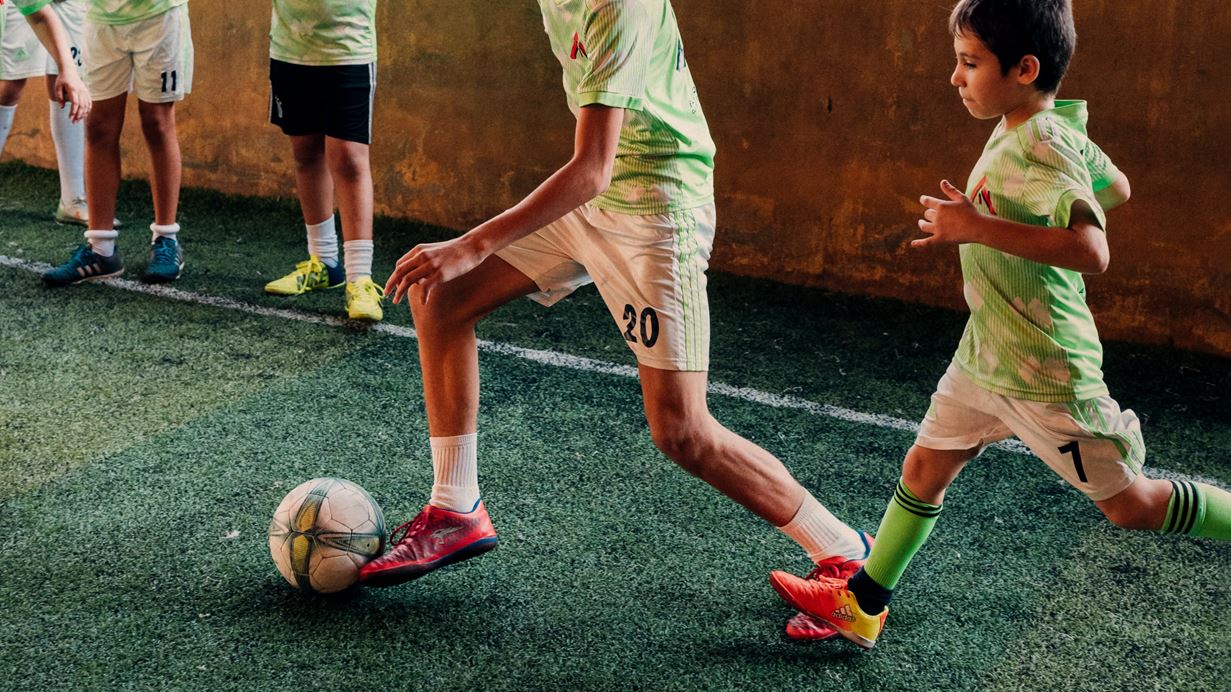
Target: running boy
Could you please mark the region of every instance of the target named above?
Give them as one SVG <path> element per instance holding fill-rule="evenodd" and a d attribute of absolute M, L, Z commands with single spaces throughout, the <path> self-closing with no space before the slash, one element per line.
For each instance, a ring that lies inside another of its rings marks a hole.
<path fill-rule="evenodd" d="M 308 260 L 299 263 L 291 273 L 266 285 L 266 292 L 279 295 L 298 295 L 309 291 L 346 285 L 346 307 L 350 319 L 382 320 L 382 290 L 370 278 L 373 253 L 373 188 L 369 159 L 373 100 L 376 82 L 377 40 L 375 26 L 376 0 L 273 0 L 270 73 L 271 90 L 270 119 L 290 137 L 296 171 L 297 191 L 307 232 Z M 335 195 L 342 215 L 344 267 L 340 266 L 334 211 Z"/>
<path fill-rule="evenodd" d="M 179 277 L 184 266 L 183 251 L 177 235 L 181 226 L 176 222 L 181 179 L 181 155 L 176 131 L 175 104 L 192 91 L 193 53 L 187 0 L 90 0 L 85 33 L 87 78 L 95 106 L 86 124 L 86 175 L 89 222 L 85 243 L 76 249 L 68 261 L 42 275 L 46 286 L 63 286 L 121 275 L 125 269 L 116 247 L 114 215 L 121 175 L 120 138 L 124 123 L 127 93 L 135 91 L 143 134 L 152 162 L 151 188 L 154 210 L 149 261 L 142 278 L 148 282 L 169 282 Z"/>
<path fill-rule="evenodd" d="M 2 153 L 27 79 L 45 76 L 46 91 L 49 100 L 50 130 L 56 154 L 62 192 L 54 216 L 57 222 L 84 226 L 87 222 L 84 176 L 84 123 L 73 119 L 71 106 L 62 103 L 57 93 L 60 72 L 56 56 L 49 54 L 30 25 L 23 18 L 17 3 L 0 1 L 0 25 L 4 28 L 0 42 L 0 153 Z M 48 5 L 55 14 L 67 38 L 69 59 L 77 73 L 83 69 L 83 32 L 87 0 L 54 0 Z"/>
<path fill-rule="evenodd" d="M 396 584 L 494 548 L 497 538 L 478 490 L 476 451 L 479 380 L 475 325 L 485 314 L 525 294 L 548 306 L 589 282 L 595 283 L 622 336 L 638 360 L 646 415 L 654 443 L 676 463 L 791 536 L 824 571 L 851 574 L 866 555 L 868 538 L 841 523 L 807 492 L 775 457 L 720 425 L 708 412 L 706 401 L 709 325 L 705 276 L 714 232 L 713 159 L 715 151 L 685 57 L 670 0 L 539 0 L 552 51 L 563 67 L 567 100 L 577 119 L 574 157 L 517 205 L 454 240 L 417 246 L 401 258 L 385 289 L 409 301 L 418 335 L 435 480 L 429 505 L 413 520 L 396 531 L 391 551 L 363 567 L 360 580 L 375 587 Z"/>
<path fill-rule="evenodd" d="M 842 636 L 870 649 L 883 629 L 893 588 L 935 524 L 946 489 L 965 465 L 991 443 L 1016 435 L 1062 478 L 1087 495 L 1111 522 L 1123 528 L 1231 539 L 1231 494 L 1202 483 L 1150 479 L 1142 474 L 1145 451 L 1137 417 L 1110 398 L 1101 373 L 1102 350 L 1086 300 L 1082 273 L 1102 273 L 1108 262 L 1104 212 L 1129 199 L 1128 180 L 1086 135 L 1086 103 L 1054 100 L 1076 44 L 1070 0 L 960 0 L 949 18 L 957 62 L 951 81 L 969 112 L 978 119 L 1000 119 L 968 181 L 966 196 L 945 180 L 940 184 L 945 199 L 924 196 L 921 230 L 929 236 L 912 242 L 915 248 L 958 243 L 971 317 L 951 365 L 941 379 L 914 445 L 906 455 L 901 479 L 879 529 L 878 540 L 864 568 L 848 580 L 807 581 L 778 571 L 771 575 L 772 586 L 792 605 L 833 625 Z"/>

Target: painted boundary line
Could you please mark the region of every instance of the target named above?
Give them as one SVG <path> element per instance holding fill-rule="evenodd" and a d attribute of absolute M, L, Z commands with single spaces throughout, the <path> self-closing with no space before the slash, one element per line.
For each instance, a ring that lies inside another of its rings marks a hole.
<path fill-rule="evenodd" d="M 869 414 L 788 395 L 783 395 L 711 381 L 707 387 L 710 393 L 775 408 L 797 410 L 842 421 L 911 433 L 919 431 L 917 422 L 880 414 Z M 117 278 L 96 282 L 115 288 L 177 301 L 257 315 L 338 328 L 352 324 L 350 320 L 335 316 L 317 315 L 286 309 L 264 307 L 230 299 L 185 291 L 162 284 L 149 284 Z M 637 379 L 638 371 L 636 367 L 551 351 L 527 348 L 479 339 L 478 346 L 480 351 L 510 356 L 550 366 Z M 41 274 L 53 268 L 49 264 L 0 255 L 0 266 Z M 1226 485 L 1217 480 L 1178 473 L 1151 466 L 1149 476 L 1178 480 L 1198 481 L 1226 489 Z M 371 326 L 372 331 L 402 338 L 417 339 L 415 329 L 381 322 Z M 1031 455 L 1029 448 L 1016 438 L 995 443 L 992 447 L 1023 455 Z"/>

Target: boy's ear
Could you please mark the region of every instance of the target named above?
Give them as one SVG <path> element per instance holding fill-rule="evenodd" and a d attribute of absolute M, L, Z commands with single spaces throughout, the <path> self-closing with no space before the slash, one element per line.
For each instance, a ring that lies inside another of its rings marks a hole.
<path fill-rule="evenodd" d="M 1016 67 L 1017 73 L 1017 80 L 1022 86 L 1034 83 L 1039 77 L 1041 66 L 1039 59 L 1033 55 L 1025 55 L 1021 59 Z"/>

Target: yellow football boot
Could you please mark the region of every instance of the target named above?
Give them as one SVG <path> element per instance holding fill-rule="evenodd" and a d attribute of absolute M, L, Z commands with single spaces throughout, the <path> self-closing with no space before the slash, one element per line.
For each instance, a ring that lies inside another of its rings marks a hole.
<path fill-rule="evenodd" d="M 888 608 L 875 615 L 869 615 L 862 610 L 853 594 L 847 588 L 846 579 L 824 579 L 808 580 L 782 571 L 773 571 L 770 576 L 771 585 L 783 600 L 803 612 L 826 621 L 842 636 L 864 649 L 872 649 L 882 631 L 888 614 Z"/>
<path fill-rule="evenodd" d="M 345 283 L 345 272 L 341 266 L 329 267 L 314 256 L 310 256 L 308 260 L 298 263 L 294 271 L 280 278 L 266 284 L 265 291 L 270 294 L 288 296 L 300 295 L 312 290 L 334 288 Z"/>
<path fill-rule="evenodd" d="M 383 311 L 381 305 L 384 294 L 383 290 L 373 282 L 370 276 L 362 276 L 355 280 L 346 283 L 346 305 L 349 318 L 362 320 L 379 321 L 383 318 Z"/>

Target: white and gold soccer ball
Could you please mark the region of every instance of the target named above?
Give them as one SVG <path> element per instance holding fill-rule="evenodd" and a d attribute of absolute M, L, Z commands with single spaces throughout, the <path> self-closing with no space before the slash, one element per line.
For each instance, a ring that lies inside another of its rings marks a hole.
<path fill-rule="evenodd" d="M 287 494 L 276 510 L 269 528 L 269 546 L 274 563 L 281 574 L 293 586 L 308 593 L 332 593 L 346 589 L 357 581 L 359 568 L 382 553 L 385 542 L 385 523 L 381 509 L 366 491 L 356 484 L 336 478 L 318 478 L 302 483 Z"/>

